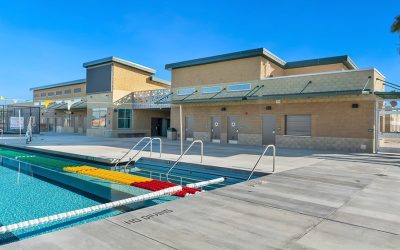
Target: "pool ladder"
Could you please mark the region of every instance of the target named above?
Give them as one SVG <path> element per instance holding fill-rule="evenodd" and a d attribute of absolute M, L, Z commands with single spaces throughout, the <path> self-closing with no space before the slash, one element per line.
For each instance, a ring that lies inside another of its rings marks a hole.
<path fill-rule="evenodd" d="M 194 144 L 199 143 L 201 146 L 201 156 L 200 154 L 201 159 L 200 162 L 202 163 L 203 161 L 204 145 L 202 141 L 200 140 L 194 140 L 185 151 L 186 152 L 183 152 L 175 162 L 171 168 L 168 171 L 166 175 L 166 178 L 169 183 L 169 174 L 172 170 L 180 161 L 187 152 L 191 149 Z"/>
<path fill-rule="evenodd" d="M 263 152 L 258 159 L 251 172 L 247 180 L 251 180 L 250 179 L 254 172 L 258 164 L 263 156 L 265 155 L 269 148 L 272 148 L 273 152 L 273 165 L 272 172 L 275 172 L 275 163 L 276 149 L 275 145 L 270 144 L 272 145 L 267 145 L 264 150 Z"/>
<path fill-rule="evenodd" d="M 161 138 L 158 138 L 144 137 L 138 141 L 135 145 L 124 154 L 121 158 L 117 160 L 114 166 L 115 170 L 121 171 L 122 167 L 117 165 L 125 158 L 125 157 L 141 143 L 145 140 L 147 139 L 148 141 L 134 156 L 129 158 L 128 162 L 123 166 L 124 171 L 125 173 L 128 167 L 132 162 L 135 158 L 137 156 L 147 147 L 150 145 L 150 157 L 152 157 L 153 149 L 153 141 L 158 140 L 160 145 L 159 155 L 160 159 L 162 155 L 162 142 Z"/>

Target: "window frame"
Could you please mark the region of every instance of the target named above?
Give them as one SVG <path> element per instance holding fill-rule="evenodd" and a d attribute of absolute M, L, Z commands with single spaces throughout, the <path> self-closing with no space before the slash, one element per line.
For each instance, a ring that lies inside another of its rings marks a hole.
<path fill-rule="evenodd" d="M 91 128 L 101 129 L 102 128 L 106 128 L 107 126 L 107 108 L 92 108 L 91 111 Z M 95 125 L 93 124 L 95 120 L 96 120 L 100 121 L 97 123 L 100 125 Z M 101 124 L 103 123 L 102 118 L 104 121 L 104 125 L 102 126 Z"/>
<path fill-rule="evenodd" d="M 55 91 L 55 95 L 57 96 L 61 96 L 63 92 L 64 91 L 58 90 L 60 91 Z"/>
<path fill-rule="evenodd" d="M 117 110 L 117 128 L 120 129 L 131 129 L 132 127 L 132 122 L 133 110 L 131 109 L 126 109 L 122 108 Z M 124 115 L 124 117 L 120 117 L 120 111 L 123 111 Z M 120 126 L 120 121 L 123 121 L 124 126 Z M 129 115 L 127 118 L 126 115 L 129 114 Z M 125 126 L 128 124 L 130 126 Z M 128 113 L 126 112 L 129 111 Z"/>
<path fill-rule="evenodd" d="M 206 86 L 202 87 L 202 94 L 214 94 L 219 92 L 222 91 L 222 86 L 218 85 L 214 85 L 216 86 Z M 215 90 L 210 90 L 214 88 L 215 88 Z"/>
<path fill-rule="evenodd" d="M 177 89 L 176 94 L 176 95 L 181 96 L 193 94 L 196 90 L 195 88 L 184 88 L 180 89 Z M 184 91 L 188 91 L 187 93 Z"/>
<path fill-rule="evenodd" d="M 73 91 L 74 94 L 81 93 L 82 93 L 82 88 L 74 88 Z"/>
<path fill-rule="evenodd" d="M 237 84 L 232 84 L 227 86 L 227 91 L 230 92 L 237 92 L 246 91 L 250 91 L 252 87 L 252 84 L 250 83 L 239 83 Z M 234 89 L 235 87 L 239 87 L 241 86 L 248 86 L 248 88 Z"/>
<path fill-rule="evenodd" d="M 64 91 L 64 95 L 68 95 L 72 94 L 72 90 L 70 89 L 65 89 Z"/>

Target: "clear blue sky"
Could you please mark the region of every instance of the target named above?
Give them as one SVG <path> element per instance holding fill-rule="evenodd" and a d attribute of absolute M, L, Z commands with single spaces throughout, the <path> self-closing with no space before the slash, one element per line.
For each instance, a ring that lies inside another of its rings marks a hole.
<path fill-rule="evenodd" d="M 187 1 L 71 1 L 0 1 L 0 94 L 10 98 L 18 98 L 31 99 L 30 87 L 77 79 L 85 77 L 83 62 L 113 55 L 156 69 L 158 77 L 170 79 L 170 72 L 163 69 L 165 64 L 195 58 L 261 47 L 265 47 L 286 61 L 349 54 L 360 67 L 376 67 L 391 81 L 400 83 L 400 56 L 397 50 L 400 42 L 398 35 L 390 33 L 390 26 L 396 15 L 400 15 L 400 4 L 399 0 L 363 1 L 284 1 L 219 1 L 215 0 Z"/>

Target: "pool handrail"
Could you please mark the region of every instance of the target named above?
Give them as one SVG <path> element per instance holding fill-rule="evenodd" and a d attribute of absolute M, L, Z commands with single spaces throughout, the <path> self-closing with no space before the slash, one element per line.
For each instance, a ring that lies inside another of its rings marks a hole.
<path fill-rule="evenodd" d="M 247 180 L 251 180 L 250 179 L 254 172 L 257 166 L 261 159 L 266 153 L 270 147 L 273 149 L 273 167 L 272 172 L 275 172 L 275 163 L 276 149 L 275 145 L 271 144 L 266 146 L 263 152 L 258 159 L 253 168 Z"/>
<path fill-rule="evenodd" d="M 151 137 L 144 137 L 142 138 L 132 147 L 119 159 L 117 161 L 114 166 L 115 168 L 116 169 L 118 165 L 122 160 L 124 158 L 133 150 L 144 140 L 147 139 L 151 140 Z"/>
<path fill-rule="evenodd" d="M 174 167 L 178 164 L 183 157 L 191 148 L 195 143 L 200 143 L 201 147 L 201 158 L 200 162 L 202 163 L 203 161 L 204 145 L 202 141 L 203 140 L 194 140 L 185 151 L 186 152 L 183 152 L 175 162 L 171 168 L 168 171 L 166 175 L 167 181 L 170 182 L 168 176 L 169 178 L 169 174 Z"/>
<path fill-rule="evenodd" d="M 158 140 L 160 145 L 159 156 L 160 159 L 162 156 L 162 142 L 161 138 L 157 137 L 153 138 L 152 137 L 151 141 Z M 151 143 L 150 148 L 150 157 L 152 156 L 153 148 L 153 143 Z"/>
<path fill-rule="evenodd" d="M 132 161 L 134 161 L 135 157 L 138 155 L 150 144 L 150 156 L 151 158 L 152 150 L 153 140 L 160 140 L 160 158 L 161 156 L 161 152 L 162 148 L 161 143 L 161 139 L 159 138 L 151 138 L 151 140 L 145 145 L 131 158 L 129 160 L 125 165 L 124 168 L 124 172 L 126 172 L 126 170 Z"/>
<path fill-rule="evenodd" d="M 0 133 L 1 135 L 0 139 L 3 139 L 3 133 L 4 133 L 3 129 L 0 129 Z"/>

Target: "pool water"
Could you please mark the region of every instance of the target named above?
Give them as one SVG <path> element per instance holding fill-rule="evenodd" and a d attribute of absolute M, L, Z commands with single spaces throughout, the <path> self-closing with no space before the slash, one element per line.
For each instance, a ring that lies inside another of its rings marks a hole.
<path fill-rule="evenodd" d="M 85 165 L 109 169 L 109 167 L 72 160 L 61 157 L 21 150 L 0 147 L 0 209 L 0 225 L 7 225 L 38 218 L 101 204 L 108 202 L 149 193 L 150 191 L 89 176 L 63 171 L 64 167 L 80 166 Z M 0 234 L 0 245 L 46 233 L 117 215 L 125 212 L 166 202 L 180 198 L 176 196 L 164 196 L 159 198 L 118 208 L 62 220 L 4 234 Z M 227 178 L 224 182 L 206 187 L 202 190 L 210 190 L 245 181 L 249 175 L 248 171 L 191 164 L 182 162 L 176 166 L 170 174 L 169 180 L 177 184 L 183 185 L 223 177 Z M 132 167 L 132 174 L 167 181 L 166 174 L 174 162 L 146 158 L 142 158 Z M 252 177 L 256 178 L 266 174 L 257 172 Z"/>
<path fill-rule="evenodd" d="M 60 213 L 95 205 L 101 204 L 105 202 L 85 194 L 80 194 L 75 191 L 72 191 L 64 187 L 24 174 L 6 167 L 0 166 L 0 195 L 1 199 L 0 206 L 0 224 L 6 225 L 50 215 Z M 72 226 L 113 216 L 122 213 L 122 211 L 112 209 L 84 216 L 80 216 L 34 227 L 15 231 L 11 233 L 0 234 L 0 244 L 4 244 L 37 235 Z"/>

